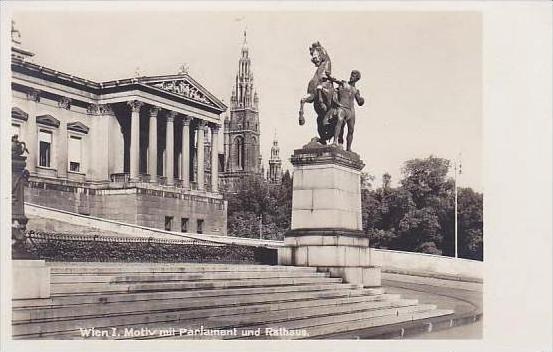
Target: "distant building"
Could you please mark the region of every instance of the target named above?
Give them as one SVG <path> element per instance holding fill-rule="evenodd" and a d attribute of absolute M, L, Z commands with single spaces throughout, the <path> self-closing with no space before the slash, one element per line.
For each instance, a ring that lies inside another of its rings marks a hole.
<path fill-rule="evenodd" d="M 31 175 L 26 191 L 26 201 L 44 206 L 151 227 L 186 232 L 226 234 L 226 204 L 219 189 L 219 156 L 216 150 L 222 119 L 226 106 L 183 70 L 177 74 L 151 77 L 141 76 L 100 83 L 51 69 L 31 62 L 32 53 L 21 48 L 20 32 L 12 27 L 12 103 L 11 124 L 13 133 L 25 142 L 28 150 L 27 167 Z M 236 164 L 247 170 L 256 170 L 252 161 L 259 157 L 246 147 L 258 143 L 258 132 L 257 116 L 249 106 L 257 101 L 242 84 L 249 81 L 249 69 L 244 63 L 239 89 L 232 107 L 244 106 L 243 111 L 234 113 L 246 116 L 252 130 L 233 134 L 235 144 L 240 136 L 243 149 Z"/>
<path fill-rule="evenodd" d="M 224 171 L 222 175 L 222 179 L 227 189 L 232 190 L 234 183 L 248 175 L 263 175 L 260 150 L 260 130 L 258 106 L 259 100 L 253 84 L 254 79 L 251 67 L 251 62 L 247 43 L 246 32 L 244 32 L 244 40 L 235 81 L 230 100 L 230 116 L 225 117 L 224 124 Z"/>
<path fill-rule="evenodd" d="M 279 153 L 280 153 L 280 149 L 278 145 L 278 141 L 275 134 L 269 160 L 269 168 L 267 174 L 267 179 L 269 183 L 278 184 L 282 181 L 282 164 Z"/>

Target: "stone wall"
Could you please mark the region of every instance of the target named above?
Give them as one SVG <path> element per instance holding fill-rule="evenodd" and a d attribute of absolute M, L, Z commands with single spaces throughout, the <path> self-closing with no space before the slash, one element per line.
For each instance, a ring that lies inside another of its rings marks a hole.
<path fill-rule="evenodd" d="M 27 202 L 66 211 L 134 224 L 161 229 L 165 229 L 165 217 L 172 217 L 171 231 L 181 231 L 181 218 L 188 218 L 187 232 L 196 233 L 198 220 L 203 220 L 203 226 L 202 233 L 222 235 L 226 235 L 227 216 L 226 209 L 226 202 L 221 199 L 198 195 L 189 195 L 173 192 L 163 192 L 138 188 L 110 189 L 94 189 L 83 187 L 42 182 L 31 182 L 25 190 L 25 198 Z"/>
<path fill-rule="evenodd" d="M 370 248 L 370 255 L 371 264 L 381 266 L 384 271 L 391 271 L 427 274 L 438 274 L 483 280 L 484 270 L 484 263 L 479 261 L 428 254 Z"/>

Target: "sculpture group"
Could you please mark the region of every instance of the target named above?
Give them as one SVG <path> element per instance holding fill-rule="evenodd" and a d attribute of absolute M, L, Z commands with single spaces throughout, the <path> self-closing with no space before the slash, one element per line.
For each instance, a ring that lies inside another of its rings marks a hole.
<path fill-rule="evenodd" d="M 303 115 L 303 108 L 305 103 L 313 103 L 314 109 L 317 115 L 317 128 L 319 136 L 316 140 L 324 146 L 333 138 L 333 145 L 341 146 L 343 144 L 344 126 L 348 128 L 346 140 L 346 150 L 351 151 L 355 121 L 355 117 L 354 100 L 360 106 L 364 105 L 364 101 L 355 85 L 361 76 L 359 71 L 352 70 L 349 81 L 339 80 L 332 76 L 330 57 L 324 48 L 318 41 L 311 45 L 309 49 L 311 57 L 311 61 L 315 64 L 316 68 L 313 78 L 309 81 L 307 93 L 300 101 L 299 120 L 299 124 L 302 125 L 306 122 Z"/>

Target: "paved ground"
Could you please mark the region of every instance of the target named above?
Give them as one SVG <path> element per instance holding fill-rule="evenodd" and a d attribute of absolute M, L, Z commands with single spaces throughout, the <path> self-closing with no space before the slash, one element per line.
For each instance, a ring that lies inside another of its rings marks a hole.
<path fill-rule="evenodd" d="M 446 316 L 420 320 L 337 334 L 323 337 L 333 339 L 482 339 L 482 284 L 474 280 L 464 281 L 457 278 L 449 279 L 426 276 L 391 273 L 382 273 L 382 286 L 385 287 L 387 293 L 399 293 L 404 298 L 412 299 L 416 298 L 421 303 L 436 304 L 438 309 L 454 309 L 454 314 Z"/>
<path fill-rule="evenodd" d="M 443 330 L 419 333 L 405 337 L 403 338 L 424 339 L 482 339 L 482 321 L 480 318 L 482 314 L 482 306 L 483 296 L 481 283 L 469 282 L 412 276 L 406 275 L 383 273 L 383 280 L 382 285 L 386 287 L 388 293 L 399 293 L 405 298 L 416 298 L 422 303 L 429 303 L 436 304 L 438 308 L 449 309 L 453 309 L 455 312 L 453 319 L 457 319 L 456 323 L 460 323 L 474 320 L 476 316 L 478 320 L 469 324 L 464 324 Z"/>

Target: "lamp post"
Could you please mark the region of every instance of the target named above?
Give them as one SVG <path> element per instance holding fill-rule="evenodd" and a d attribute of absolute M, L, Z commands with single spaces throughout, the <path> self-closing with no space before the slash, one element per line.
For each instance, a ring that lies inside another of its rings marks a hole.
<path fill-rule="evenodd" d="M 260 214 L 259 219 L 259 239 L 262 239 L 262 214 Z"/>
<path fill-rule="evenodd" d="M 457 178 L 457 174 L 461 175 L 460 152 L 456 159 L 454 165 L 454 183 L 455 191 L 454 208 L 455 214 L 454 218 L 455 228 L 454 230 L 455 234 L 455 258 L 458 258 L 458 197 Z"/>

